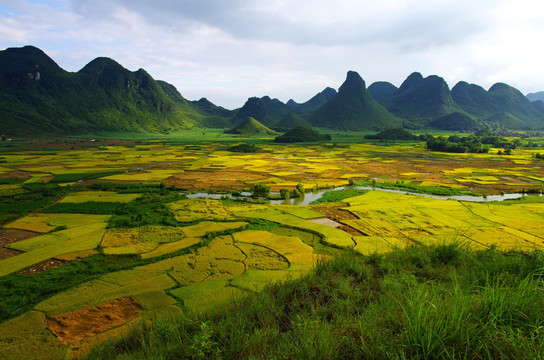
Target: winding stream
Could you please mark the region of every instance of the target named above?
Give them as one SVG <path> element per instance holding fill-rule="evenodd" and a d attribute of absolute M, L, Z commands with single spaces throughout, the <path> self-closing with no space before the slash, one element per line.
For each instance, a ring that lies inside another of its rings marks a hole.
<path fill-rule="evenodd" d="M 468 195 L 461 195 L 443 196 L 420 193 L 415 193 L 402 190 L 398 190 L 375 188 L 367 186 L 342 186 L 330 189 L 321 189 L 305 193 L 303 197 L 299 198 L 275 200 L 268 200 L 270 204 L 293 205 L 297 205 L 301 206 L 308 205 L 312 202 L 321 198 L 323 194 L 330 191 L 348 189 L 355 189 L 381 191 L 400 194 L 405 194 L 425 197 L 443 200 L 449 200 L 475 202 L 489 202 L 516 199 L 526 196 L 543 196 L 541 195 L 532 194 L 528 195 L 519 193 L 515 193 L 500 195 L 474 196 Z M 189 198 L 199 198 L 220 199 L 226 196 L 235 198 L 227 194 L 217 194 L 202 192 L 185 195 Z M 242 198 L 249 198 L 252 194 L 248 192 L 242 192 Z M 274 195 L 279 195 L 279 193 L 271 193 Z"/>

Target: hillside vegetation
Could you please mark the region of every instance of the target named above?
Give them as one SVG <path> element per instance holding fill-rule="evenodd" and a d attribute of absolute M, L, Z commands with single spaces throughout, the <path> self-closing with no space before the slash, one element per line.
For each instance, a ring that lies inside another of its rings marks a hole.
<path fill-rule="evenodd" d="M 0 53 L 0 133 L 12 136 L 78 133 L 98 131 L 137 131 L 166 132 L 204 124 L 210 126 L 221 121 L 199 110 L 199 107 L 185 100 L 173 86 L 164 82 L 156 82 L 143 68 L 132 73 L 110 58 L 98 58 L 92 61 L 77 73 L 66 72 L 42 51 L 32 46 L 21 48 L 10 48 Z"/>
<path fill-rule="evenodd" d="M 448 85 L 443 78 L 436 76 L 430 76 L 425 78 L 419 73 L 412 73 L 405 81 L 395 93 L 391 97 L 385 98 L 380 101 L 386 108 L 394 114 L 406 120 L 404 125 L 409 128 L 426 127 L 430 121 L 445 115 L 455 112 L 462 112 L 461 108 L 452 99 Z"/>
<path fill-rule="evenodd" d="M 310 118 L 310 122 L 313 126 L 317 126 L 343 130 L 379 130 L 394 127 L 400 124 L 399 120 L 374 100 L 368 92 L 364 81 L 359 74 L 353 71 L 349 71 L 345 81 L 339 89 L 338 93 L 313 113 Z"/>
<path fill-rule="evenodd" d="M 267 127 L 254 118 L 250 117 L 243 122 L 237 126 L 229 130 L 224 131 L 229 134 L 244 135 L 251 135 L 262 134 L 275 135 L 279 134 L 279 133 Z"/>

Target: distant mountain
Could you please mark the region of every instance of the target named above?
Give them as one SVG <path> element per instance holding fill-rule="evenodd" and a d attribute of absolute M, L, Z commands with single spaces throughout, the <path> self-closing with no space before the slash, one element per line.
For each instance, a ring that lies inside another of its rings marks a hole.
<path fill-rule="evenodd" d="M 291 99 L 285 104 L 292 110 L 293 110 L 300 106 L 302 104 L 297 103 L 292 99 Z"/>
<path fill-rule="evenodd" d="M 269 96 L 249 98 L 242 108 L 232 111 L 215 105 L 205 98 L 195 101 L 187 101 L 172 84 L 154 79 L 144 70 L 130 71 L 112 59 L 100 56 L 75 73 L 65 71 L 40 49 L 32 46 L 10 48 L 0 52 L 0 133 L 9 136 L 35 136 L 73 134 L 89 132 L 132 131 L 166 132 L 194 127 L 211 127 L 228 128 L 242 124 L 252 117 L 267 127 L 277 127 L 285 130 L 293 126 L 319 126 L 344 130 L 379 130 L 397 127 L 402 123 L 407 128 L 433 128 L 465 130 L 482 127 L 513 129 L 544 129 L 544 101 L 544 91 L 524 96 L 519 90 L 499 82 L 487 90 L 477 85 L 460 82 L 450 90 L 443 78 L 434 75 L 425 78 L 418 72 L 411 73 L 399 88 L 387 82 L 375 82 L 367 89 L 364 81 L 356 72 L 350 71 L 338 91 L 328 87 L 301 105 L 290 99 L 286 104 Z"/>
<path fill-rule="evenodd" d="M 424 78 L 420 73 L 414 72 L 405 80 L 399 88 L 392 96 L 383 99 L 379 102 L 395 115 L 405 119 L 404 123 L 405 127 L 414 128 L 419 128 L 427 126 L 429 122 L 440 117 L 456 112 L 464 112 L 453 100 L 448 86 L 444 79 L 435 75 Z"/>
<path fill-rule="evenodd" d="M 256 97 L 252 97 L 248 99 L 241 109 L 236 110 L 230 120 L 231 125 L 237 125 L 244 121 L 249 117 L 253 117 L 264 125 L 271 127 L 273 126 L 292 111 L 293 101 L 288 105 L 275 98 L 273 99 L 268 96 L 264 96 L 260 98 Z"/>
<path fill-rule="evenodd" d="M 236 126 L 246 121 L 251 117 L 255 119 L 261 123 L 269 123 L 269 119 L 267 111 L 264 102 L 261 98 L 255 97 L 250 97 L 243 106 L 243 107 L 236 111 L 234 115 L 230 120 L 231 124 Z"/>
<path fill-rule="evenodd" d="M 237 126 L 231 129 L 224 132 L 229 134 L 250 135 L 255 135 L 260 134 L 275 135 L 279 134 L 279 133 L 267 127 L 254 118 L 250 117 L 243 122 Z"/>
<path fill-rule="evenodd" d="M 378 81 L 380 82 L 375 82 L 368 87 L 368 90 L 374 99 L 378 101 L 386 99 L 394 95 L 398 88 L 392 84 L 388 82 L 382 81 Z"/>
<path fill-rule="evenodd" d="M 263 102 L 267 112 L 268 117 L 268 121 L 262 123 L 267 126 L 271 126 L 275 124 L 287 115 L 292 112 L 291 108 L 279 100 L 275 98 L 273 99 L 268 96 L 265 96 L 261 98 Z"/>
<path fill-rule="evenodd" d="M 296 114 L 303 118 L 307 118 L 320 107 L 328 101 L 337 94 L 336 90 L 330 87 L 327 87 L 322 91 L 314 96 L 310 99 L 304 103 L 298 105 L 294 110 Z"/>
<path fill-rule="evenodd" d="M 69 133 L 112 131 L 145 131 L 162 132 L 202 125 L 208 117 L 184 99 L 171 84 L 156 81 L 143 69 L 132 72 L 124 68 L 112 59 L 101 57 L 93 60 L 77 73 L 66 72 L 41 50 L 32 46 L 26 46 L 22 48 L 10 48 L 0 52 L 0 132 L 11 136 L 42 135 L 57 135 Z"/>
<path fill-rule="evenodd" d="M 349 70 L 345 81 L 334 96 L 311 115 L 310 122 L 313 126 L 318 126 L 344 130 L 380 130 L 399 126 L 400 122 L 397 118 L 375 101 L 366 89 L 365 83 L 358 73 Z"/>
<path fill-rule="evenodd" d="M 472 84 L 463 81 L 459 82 L 452 88 L 451 93 L 453 99 L 462 109 L 468 113 L 478 117 L 485 117 L 500 111 L 495 102 L 485 89 L 478 85 Z"/>
<path fill-rule="evenodd" d="M 544 101 L 544 91 L 539 91 L 541 92 L 534 93 L 530 93 L 525 96 L 531 101 L 538 101 L 536 100 Z"/>
<path fill-rule="evenodd" d="M 497 125 L 506 126 L 512 128 L 506 124 L 517 124 L 515 129 L 527 129 L 540 128 L 544 127 L 544 114 L 537 101 L 533 103 L 518 90 L 504 83 L 499 83 L 495 84 L 487 91 L 480 86 L 463 82 L 459 82 L 452 90 L 452 97 L 457 104 L 466 112 L 481 119 L 490 125 Z M 503 119 L 500 121 L 493 121 L 489 124 L 486 119 L 491 119 L 495 115 L 500 115 L 497 119 Z M 514 117 L 505 117 L 504 114 L 509 114 Z M 513 122 L 512 118 L 518 119 Z"/>
<path fill-rule="evenodd" d="M 234 111 L 226 109 L 220 106 L 214 104 L 205 98 L 201 98 L 200 100 L 196 101 L 191 101 L 192 106 L 196 109 L 199 113 L 204 114 L 204 118 L 200 121 L 202 125 L 210 127 L 223 128 L 230 127 L 231 125 L 228 119 L 234 115 Z"/>
<path fill-rule="evenodd" d="M 542 128 L 544 125 L 544 113 L 540 112 L 520 91 L 504 83 L 496 83 L 487 91 L 492 97 L 500 110 L 507 112 L 524 121 L 528 126 L 528 128 Z"/>
<path fill-rule="evenodd" d="M 544 101 L 538 100 L 534 101 L 532 101 L 531 104 L 538 112 L 544 114 Z"/>
<path fill-rule="evenodd" d="M 309 128 L 311 127 L 310 123 L 293 112 L 287 114 L 284 118 L 274 125 L 274 129 L 280 131 L 287 131 L 295 127 L 300 126 L 304 127 Z"/>

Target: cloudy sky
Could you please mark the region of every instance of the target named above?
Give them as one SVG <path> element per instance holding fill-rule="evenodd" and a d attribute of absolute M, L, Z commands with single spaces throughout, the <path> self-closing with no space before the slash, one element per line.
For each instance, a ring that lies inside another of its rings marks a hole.
<path fill-rule="evenodd" d="M 544 90 L 544 0 L 220 0 L 0 0 L 0 49 L 30 44 L 41 48 L 67 71 L 77 71 L 97 56 L 111 57 L 129 70 L 146 69 L 154 78 L 171 82 L 189 101 L 205 97 L 216 104 L 232 109 L 242 106 L 248 97 L 269 95 L 285 102 L 291 98 L 298 102 L 304 102 L 328 86 L 339 88 L 348 70 L 357 71 L 369 85 L 375 81 L 389 81 L 398 87 L 411 72 L 418 71 L 425 76 L 436 74 L 445 78 L 451 88 L 461 79 L 488 88 L 496 82 L 505 82 L 526 93 Z"/>

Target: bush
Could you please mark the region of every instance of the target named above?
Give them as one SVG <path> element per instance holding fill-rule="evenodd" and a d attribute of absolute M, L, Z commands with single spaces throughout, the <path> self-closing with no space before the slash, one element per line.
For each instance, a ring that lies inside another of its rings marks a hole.
<path fill-rule="evenodd" d="M 280 196 L 284 199 L 290 199 L 291 195 L 291 193 L 289 189 L 280 189 Z"/>

